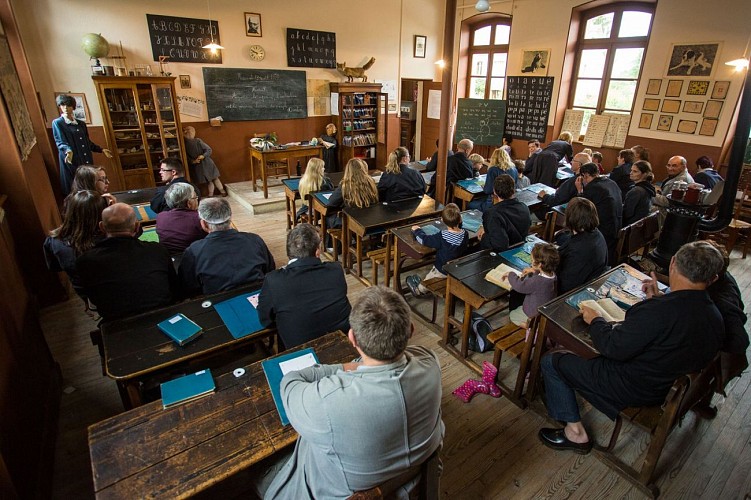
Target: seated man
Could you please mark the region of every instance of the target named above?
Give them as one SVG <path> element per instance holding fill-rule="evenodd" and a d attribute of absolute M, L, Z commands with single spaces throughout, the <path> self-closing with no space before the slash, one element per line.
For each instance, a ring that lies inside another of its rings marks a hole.
<path fill-rule="evenodd" d="M 554 194 L 550 194 L 543 189 L 538 194 L 538 198 L 545 205 L 550 208 L 567 203 L 578 194 L 575 182 L 581 166 L 592 161 L 590 156 L 585 153 L 577 153 L 571 161 L 571 168 L 575 175 L 567 179 L 559 186 Z M 542 220 L 545 218 L 537 216 Z"/>
<path fill-rule="evenodd" d="M 636 161 L 634 152 L 630 149 L 624 149 L 619 152 L 617 159 L 618 165 L 609 173 L 609 178 L 617 184 L 621 190 L 622 199 L 625 199 L 626 194 L 634 187 L 635 183 L 630 178 L 631 166 Z"/>
<path fill-rule="evenodd" d="M 622 226 L 623 202 L 621 196 L 621 191 L 617 184 L 605 175 L 600 175 L 597 165 L 593 163 L 588 163 L 581 166 L 579 170 L 579 175 L 576 179 L 575 184 L 579 194 L 593 202 L 597 210 L 599 221 L 599 228 L 608 246 L 608 261 L 610 265 L 615 265 L 618 239 L 618 233 Z"/>
<path fill-rule="evenodd" d="M 474 177 L 480 174 L 474 168 L 472 163 L 469 158 L 474 146 L 473 142 L 469 139 L 461 139 L 457 145 L 458 151 L 447 159 L 446 176 L 446 187 L 460 180 Z M 432 197 L 436 196 L 436 185 L 437 179 L 435 175 L 431 178 L 428 190 L 428 195 Z"/>
<path fill-rule="evenodd" d="M 232 289 L 261 280 L 266 274 L 275 268 L 274 259 L 261 237 L 252 233 L 239 232 L 231 226 L 231 209 L 228 201 L 224 198 L 207 198 L 200 202 L 198 209 L 201 225 L 208 234 L 204 239 L 193 242 L 184 252 L 178 272 L 183 291 L 189 295 L 209 294 Z"/>
<path fill-rule="evenodd" d="M 669 279 L 672 292 L 660 297 L 652 296 L 653 288 L 647 288 L 648 299 L 631 307 L 621 324 L 609 324 L 591 308 L 582 307 L 583 320 L 589 325 L 589 334 L 600 356 L 587 360 L 572 354 L 560 352 L 544 355 L 542 362 L 548 412 L 553 419 L 567 423 L 563 429 L 544 428 L 539 431 L 539 439 L 547 446 L 555 449 L 589 453 L 593 444 L 581 422 L 575 394 L 575 389 L 596 408 L 613 420 L 625 407 L 660 405 L 677 377 L 703 369 L 718 352 L 723 340 L 723 318 L 705 290 L 722 273 L 723 261 L 720 251 L 702 242 L 693 242 L 682 246 L 671 260 L 669 268 Z"/>
<path fill-rule="evenodd" d="M 482 249 L 491 249 L 496 252 L 500 252 L 515 244 L 524 241 L 531 225 L 531 216 L 527 206 L 515 198 L 515 184 L 512 177 L 502 173 L 494 181 L 494 198 L 495 204 L 484 212 L 482 217 L 483 223 L 477 234 Z"/>
<path fill-rule="evenodd" d="M 267 498 L 348 498 L 354 491 L 367 490 L 417 467 L 441 446 L 444 433 L 444 425 L 441 418 L 441 371 L 436 355 L 427 348 L 407 345 L 413 328 L 410 321 L 410 310 L 403 297 L 392 290 L 381 286 L 368 288 L 359 294 L 350 316 L 349 340 L 362 357 L 358 361 L 339 365 L 317 365 L 288 373 L 281 381 L 281 398 L 290 421 L 299 436 L 292 455 L 276 475 L 263 496 Z"/>
<path fill-rule="evenodd" d="M 168 157 L 162 160 L 160 166 L 160 171 L 161 180 L 167 184 L 158 188 L 150 203 L 150 207 L 155 213 L 159 213 L 163 211 L 170 210 L 165 199 L 165 194 L 168 187 L 176 183 L 190 183 L 185 177 L 184 167 L 180 158 Z M 197 188 L 195 193 L 200 194 Z"/>
<path fill-rule="evenodd" d="M 156 232 L 159 238 L 159 242 L 166 246 L 172 254 L 180 254 L 193 242 L 205 238 L 206 234 L 201 225 L 197 211 L 198 203 L 198 197 L 194 187 L 190 184 L 181 182 L 170 185 L 166 192 L 165 197 L 169 210 L 158 213 L 156 221 Z"/>
<path fill-rule="evenodd" d="M 103 210 L 102 219 L 99 223 L 102 232 L 106 234 L 106 239 L 95 244 L 93 248 L 85 252 L 77 259 L 76 264 L 83 292 L 97 307 L 99 313 L 105 322 L 137 314 L 171 304 L 177 296 L 178 285 L 173 265 L 167 249 L 159 243 L 141 241 L 137 239 L 139 227 L 133 207 L 123 203 L 116 203 Z"/>
<path fill-rule="evenodd" d="M 341 265 L 336 262 L 323 262 L 319 259 L 320 251 L 320 237 L 318 232 L 311 224 L 303 223 L 294 227 L 287 235 L 287 254 L 290 260 L 287 265 L 266 275 L 260 295 L 257 309 L 261 323 L 267 327 L 276 322 L 279 336 L 285 348 L 291 348 L 337 330 L 349 331 L 350 304 L 347 298 L 347 286 Z"/>
<path fill-rule="evenodd" d="M 668 161 L 666 168 L 669 176 L 662 182 L 659 193 L 655 196 L 654 204 L 659 207 L 664 208 L 669 205 L 669 201 L 666 195 L 671 194 L 673 189 L 680 182 L 684 182 L 691 185 L 694 181 L 687 168 L 687 162 L 685 158 L 681 156 L 673 156 Z"/>
<path fill-rule="evenodd" d="M 437 149 L 430 158 L 426 166 L 425 171 L 426 172 L 436 171 L 437 167 L 438 155 L 439 151 Z M 447 157 L 453 156 L 453 152 L 450 148 L 447 153 Z M 439 145 L 439 139 L 436 139 L 436 147 L 440 146 Z"/>

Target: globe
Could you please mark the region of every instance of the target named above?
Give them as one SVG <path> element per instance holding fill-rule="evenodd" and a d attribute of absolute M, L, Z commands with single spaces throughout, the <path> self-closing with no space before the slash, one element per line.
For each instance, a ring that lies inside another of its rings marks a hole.
<path fill-rule="evenodd" d="M 106 39 L 99 34 L 89 33 L 83 36 L 81 45 L 85 53 L 92 58 L 106 57 L 109 53 L 109 44 Z"/>

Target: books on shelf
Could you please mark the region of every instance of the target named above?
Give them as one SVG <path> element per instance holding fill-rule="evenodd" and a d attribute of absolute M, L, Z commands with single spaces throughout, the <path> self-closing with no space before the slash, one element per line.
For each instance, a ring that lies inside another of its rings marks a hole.
<path fill-rule="evenodd" d="M 485 279 L 490 282 L 495 284 L 500 287 L 510 291 L 512 288 L 510 283 L 506 277 L 504 280 L 503 276 L 511 272 L 517 273 L 517 270 L 511 267 L 504 263 L 503 263 L 492 269 L 486 274 Z"/>
<path fill-rule="evenodd" d="M 179 345 L 182 346 L 200 336 L 202 332 L 202 328 L 183 314 L 179 313 L 157 324 L 158 328 Z"/>
<path fill-rule="evenodd" d="M 262 367 L 271 391 L 273 400 L 279 414 L 282 425 L 288 425 L 289 421 L 281 399 L 280 384 L 283 376 L 292 371 L 297 371 L 307 367 L 315 365 L 319 362 L 314 350 L 310 348 L 295 351 L 262 361 Z"/>
<path fill-rule="evenodd" d="M 195 373 L 187 375 L 165 382 L 160 385 L 163 408 L 167 409 L 173 406 L 197 399 L 215 391 L 215 384 L 209 368 Z"/>

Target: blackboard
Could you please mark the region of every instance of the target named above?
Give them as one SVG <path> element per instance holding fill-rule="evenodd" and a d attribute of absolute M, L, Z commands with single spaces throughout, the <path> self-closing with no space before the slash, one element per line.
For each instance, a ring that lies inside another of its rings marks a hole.
<path fill-rule="evenodd" d="M 546 133 L 553 88 L 553 77 L 536 77 L 519 76 L 515 77 L 508 77 L 507 98 L 507 111 L 505 132 L 516 138 L 528 140 L 544 140 Z"/>
<path fill-rule="evenodd" d="M 336 68 L 336 34 L 332 32 L 315 31 L 293 28 L 287 28 L 287 58 L 289 67 L 307 67 Z"/>
<path fill-rule="evenodd" d="M 169 56 L 168 62 L 184 62 L 222 64 L 221 50 L 217 50 L 215 54 L 209 49 L 201 48 L 212 41 L 212 36 L 209 30 L 209 20 L 165 16 L 146 14 L 152 50 L 153 60 L 159 62 L 159 56 Z M 218 25 L 217 21 L 211 21 L 214 42 L 220 44 Z"/>
<path fill-rule="evenodd" d="M 220 116 L 226 121 L 264 120 L 300 118 L 307 118 L 306 71 L 243 69 L 245 68 L 221 68 L 203 67 L 203 73 L 208 113 L 210 118 Z"/>
<path fill-rule="evenodd" d="M 506 102 L 501 100 L 492 100 L 460 98 L 458 102 L 456 126 L 455 131 L 455 143 L 467 138 L 472 140 L 475 145 L 498 145 L 502 144 L 503 127 L 506 110 Z"/>

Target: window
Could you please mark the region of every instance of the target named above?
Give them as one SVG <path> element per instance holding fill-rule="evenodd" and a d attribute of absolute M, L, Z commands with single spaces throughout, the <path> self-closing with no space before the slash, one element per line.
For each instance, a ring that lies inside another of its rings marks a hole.
<path fill-rule="evenodd" d="M 470 29 L 470 43 L 468 57 L 469 62 L 468 69 L 468 80 L 467 97 L 482 99 L 503 99 L 503 95 L 506 81 L 506 70 L 510 32 L 510 21 L 494 19 L 473 25 Z"/>
<path fill-rule="evenodd" d="M 585 135 L 590 117 L 594 114 L 626 114 L 631 113 L 650 32 L 654 9 L 652 4 L 616 4 L 587 11 L 583 13 L 578 42 L 572 89 L 569 99 L 569 107 L 584 111 L 584 120 L 580 133 Z M 576 139 L 576 131 L 571 131 Z"/>

